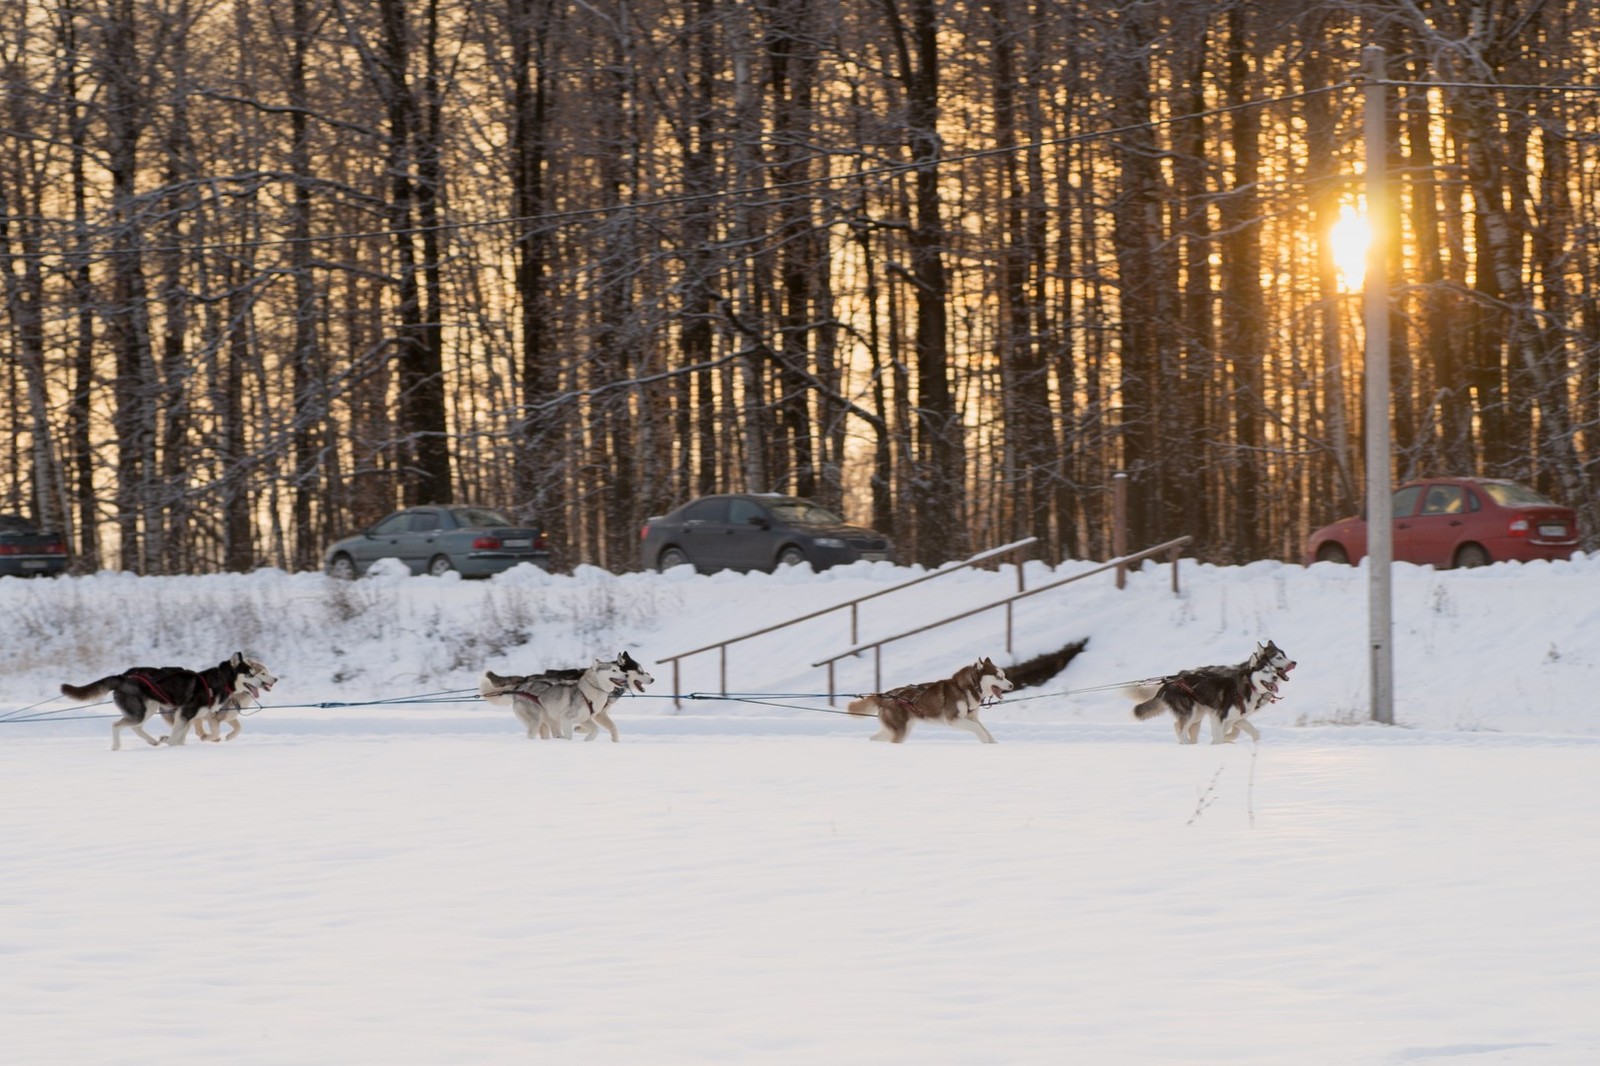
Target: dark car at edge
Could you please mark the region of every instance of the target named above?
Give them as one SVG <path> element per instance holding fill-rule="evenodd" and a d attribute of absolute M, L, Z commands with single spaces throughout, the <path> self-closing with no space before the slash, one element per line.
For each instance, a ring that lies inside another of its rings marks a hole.
<path fill-rule="evenodd" d="M 548 569 L 550 554 L 543 532 L 513 521 L 497 510 L 465 504 L 409 507 L 390 515 L 364 531 L 333 543 L 324 554 L 325 571 L 336 578 L 352 578 L 365 574 L 379 559 L 392 558 L 402 560 L 414 574 L 441 575 L 456 571 L 464 577 L 487 577 L 526 562 Z"/>
<path fill-rule="evenodd" d="M 747 493 L 703 496 L 663 516 L 649 519 L 641 529 L 641 564 L 645 569 L 665 570 L 688 563 L 704 574 L 722 569 L 771 571 L 780 566 L 808 563 L 817 570 L 858 561 L 893 561 L 893 547 L 888 538 L 874 530 L 846 523 L 838 514 L 807 499 L 778 494 Z"/>
<path fill-rule="evenodd" d="M 40 530 L 36 524 L 18 515 L 0 514 L 0 576 L 53 576 L 64 572 L 68 565 L 69 557 L 64 536 L 58 532 Z"/>

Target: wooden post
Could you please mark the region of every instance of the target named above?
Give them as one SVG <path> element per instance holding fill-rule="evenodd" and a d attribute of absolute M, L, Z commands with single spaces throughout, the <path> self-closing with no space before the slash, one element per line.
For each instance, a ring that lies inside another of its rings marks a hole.
<path fill-rule="evenodd" d="M 1113 477 L 1113 556 L 1119 560 L 1127 554 L 1127 497 L 1128 475 L 1124 472 L 1117 472 Z M 1127 579 L 1126 566 L 1119 563 L 1116 568 L 1116 587 L 1120 590 L 1125 588 Z"/>

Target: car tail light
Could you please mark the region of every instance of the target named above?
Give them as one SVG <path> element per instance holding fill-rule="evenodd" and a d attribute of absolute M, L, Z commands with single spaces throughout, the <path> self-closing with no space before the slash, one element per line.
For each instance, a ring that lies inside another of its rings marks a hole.
<path fill-rule="evenodd" d="M 23 549 L 19 546 L 13 545 L 0 545 L 0 555 L 8 555 L 21 554 Z"/>
<path fill-rule="evenodd" d="M 546 532 L 541 531 L 535 538 L 534 543 L 534 548 L 538 550 L 548 550 L 548 536 Z"/>
<path fill-rule="evenodd" d="M 490 536 L 482 536 L 475 539 L 472 545 L 475 550 L 495 550 L 501 548 L 501 542 L 498 538 Z"/>
<path fill-rule="evenodd" d="M 1508 527 L 1508 534 L 1513 537 L 1526 537 L 1529 533 L 1532 524 L 1528 515 L 1517 515 L 1510 523 Z"/>

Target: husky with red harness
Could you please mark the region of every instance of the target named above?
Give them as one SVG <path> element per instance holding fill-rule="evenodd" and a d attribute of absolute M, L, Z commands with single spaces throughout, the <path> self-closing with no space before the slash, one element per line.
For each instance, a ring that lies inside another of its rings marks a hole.
<path fill-rule="evenodd" d="M 1297 664 L 1270 640 L 1264 645 L 1259 644 L 1249 660 L 1236 665 L 1195 668 L 1129 687 L 1124 694 L 1140 701 L 1133 709 L 1134 716 L 1142 721 L 1170 710 L 1175 719 L 1174 727 L 1179 744 L 1196 744 L 1202 720 L 1212 720 L 1212 744 L 1236 741 L 1241 730 L 1257 741 L 1261 736 L 1247 718 L 1280 698 L 1279 687 Z"/>
<path fill-rule="evenodd" d="M 85 701 L 110 695 L 123 717 L 113 724 L 113 750 L 120 749 L 120 731 L 127 726 L 153 746 L 165 742 L 174 746 L 183 744 L 195 719 L 210 719 L 217 709 L 236 694 L 247 693 L 253 697 L 271 688 L 277 679 L 261 663 L 236 652 L 230 659 L 208 669 L 198 671 L 177 667 L 138 667 L 80 686 L 62 683 L 60 692 L 71 699 Z M 172 735 L 157 740 L 144 730 L 144 724 L 152 714 L 160 714 L 172 724 Z"/>
<path fill-rule="evenodd" d="M 875 716 L 880 720 L 880 730 L 871 740 L 903 743 L 915 721 L 939 722 L 973 733 L 982 743 L 995 743 L 995 739 L 979 720 L 978 714 L 985 701 L 996 700 L 1015 687 L 1002 668 L 996 666 L 988 656 L 962 668 L 949 678 L 904 686 L 883 692 L 864 695 L 846 705 L 849 714 Z"/>

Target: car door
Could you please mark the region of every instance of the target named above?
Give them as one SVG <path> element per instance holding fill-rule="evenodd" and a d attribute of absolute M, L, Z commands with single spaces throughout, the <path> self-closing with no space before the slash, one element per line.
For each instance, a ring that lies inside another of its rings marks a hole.
<path fill-rule="evenodd" d="M 1462 532 L 1467 507 L 1466 492 L 1462 485 L 1442 484 L 1428 485 L 1422 494 L 1420 507 L 1409 523 L 1407 561 L 1443 568 L 1452 565 L 1456 547 Z"/>
<path fill-rule="evenodd" d="M 431 509 L 415 509 L 410 512 L 412 521 L 403 537 L 404 553 L 403 558 L 414 573 L 424 573 L 433 556 L 443 551 L 440 540 L 444 522 L 439 511 Z"/>
<path fill-rule="evenodd" d="M 1415 563 L 1419 562 L 1415 540 L 1416 528 L 1416 511 L 1425 486 L 1414 485 L 1399 489 L 1392 495 L 1392 554 L 1394 560 Z"/>
<path fill-rule="evenodd" d="M 358 572 L 364 574 L 374 562 L 382 558 L 398 557 L 400 537 L 409 525 L 409 515 L 403 511 L 389 516 L 366 531 L 364 536 L 352 543 L 349 550 Z"/>
<path fill-rule="evenodd" d="M 741 570 L 769 569 L 772 565 L 780 532 L 775 528 L 771 515 L 756 502 L 736 497 L 730 503 L 727 540 L 729 565 Z"/>
<path fill-rule="evenodd" d="M 676 538 L 693 565 L 704 570 L 719 569 L 734 565 L 728 561 L 728 523 L 729 501 L 725 496 L 699 500 L 684 509 L 681 519 L 681 527 Z"/>

